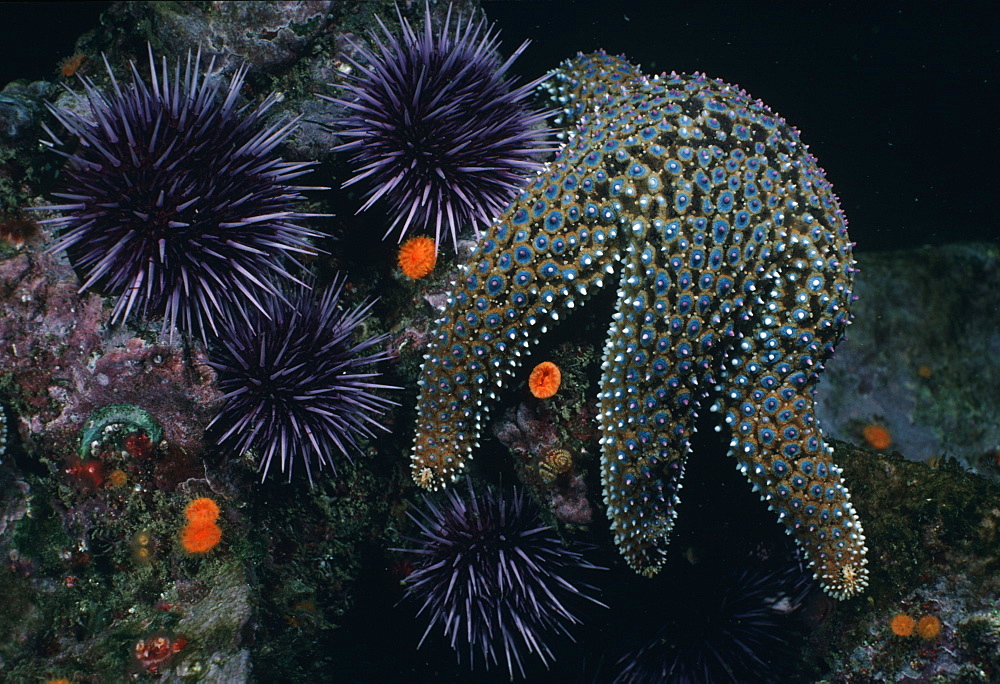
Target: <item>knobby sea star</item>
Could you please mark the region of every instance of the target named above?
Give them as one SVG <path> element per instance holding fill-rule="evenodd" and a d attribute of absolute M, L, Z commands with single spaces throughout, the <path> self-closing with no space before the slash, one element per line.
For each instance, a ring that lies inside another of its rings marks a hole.
<path fill-rule="evenodd" d="M 815 418 L 813 396 L 818 375 L 849 321 L 853 263 L 845 220 L 828 181 L 791 126 L 738 88 L 698 75 L 647 78 L 625 60 L 600 53 L 576 58 L 555 74 L 553 90 L 574 124 L 568 145 L 493 225 L 455 285 L 423 365 L 417 431 L 411 466 L 416 483 L 431 490 L 447 485 L 461 473 L 478 438 L 494 389 L 520 365 L 523 350 L 566 310 L 584 302 L 590 291 L 617 280 L 618 299 L 606 342 L 599 395 L 604 497 L 616 543 L 632 569 L 651 576 L 662 566 L 697 408 L 710 403 L 732 433 L 731 452 L 743 473 L 804 550 L 825 591 L 841 600 L 862 591 L 867 583 L 865 535 Z"/>

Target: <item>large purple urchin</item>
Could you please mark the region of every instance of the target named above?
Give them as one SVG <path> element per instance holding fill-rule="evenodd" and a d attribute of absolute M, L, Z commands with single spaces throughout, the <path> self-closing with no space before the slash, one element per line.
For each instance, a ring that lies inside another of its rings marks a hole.
<path fill-rule="evenodd" d="M 352 151 L 357 174 L 344 183 L 344 188 L 364 180 L 370 187 L 360 213 L 382 199 L 388 204 L 393 221 L 385 236 L 400 225 L 400 240 L 412 226 L 418 229 L 432 227 L 439 247 L 445 225 L 457 247 L 458 230 L 468 225 L 489 225 L 515 197 L 530 174 L 542 168 L 536 157 L 553 149 L 546 140 L 550 131 L 539 127 L 548 113 L 530 110 L 525 100 L 544 77 L 517 87 L 505 75 L 530 41 L 525 41 L 503 64 L 496 58 L 497 32 L 484 21 L 457 22 L 452 30 L 450 5 L 444 27 L 435 35 L 428 7 L 422 32 L 416 32 L 400 14 L 401 36 L 394 36 L 378 18 L 384 37 L 369 33 L 373 51 L 351 42 L 360 59 L 347 58 L 355 71 L 342 86 L 354 99 L 320 96 L 349 109 L 339 135 L 350 140 L 333 151 Z"/>
<path fill-rule="evenodd" d="M 335 457 L 339 454 L 351 460 L 348 446 L 357 450 L 356 435 L 374 436 L 369 427 L 388 429 L 374 418 L 396 403 L 374 394 L 375 390 L 400 388 L 373 382 L 380 375 L 369 367 L 391 357 L 388 351 L 372 351 L 387 338 L 387 334 L 355 340 L 356 333 L 368 316 L 374 301 L 366 302 L 347 312 L 338 309 L 344 280 L 338 276 L 322 295 L 300 286 L 280 295 L 265 294 L 261 299 L 263 310 L 249 310 L 249 324 L 227 325 L 211 348 L 209 365 L 218 373 L 218 386 L 225 394 L 221 411 L 209 426 L 221 447 L 234 455 L 249 453 L 258 458 L 263 480 L 275 459 L 291 479 L 294 462 L 303 462 L 311 484 L 314 471 L 328 466 L 336 472 Z"/>
<path fill-rule="evenodd" d="M 567 626 L 581 622 L 563 605 L 566 600 L 580 598 L 608 607 L 570 582 L 565 576 L 571 569 L 605 569 L 585 561 L 580 553 L 565 549 L 551 528 L 542 524 L 537 507 L 519 490 L 507 499 L 488 488 L 484 495 L 477 495 L 469 481 L 467 498 L 457 494 L 454 488 L 445 492 L 442 506 L 424 497 L 426 509 L 410 515 L 423 536 L 409 540 L 419 545 L 413 549 L 396 549 L 418 555 L 414 570 L 407 579 L 406 595 L 423 601 L 417 616 L 428 613 L 430 620 L 418 648 L 437 625 L 441 626 L 453 650 L 467 644 L 471 667 L 478 658 L 488 667 L 504 659 L 512 679 L 515 665 L 523 678 L 522 652 L 535 653 L 547 668 L 554 657 L 545 642 L 548 633 L 562 633 L 572 638 Z M 593 591 L 590 585 L 579 585 Z"/>
<path fill-rule="evenodd" d="M 48 107 L 80 145 L 74 153 L 56 152 L 68 158 L 61 190 L 52 194 L 69 202 L 42 208 L 64 212 L 64 216 L 46 221 L 63 230 L 49 253 L 65 249 L 84 281 L 80 291 L 94 289 L 117 297 L 111 321 L 125 321 L 133 311 L 143 316 L 164 316 L 166 329 L 206 335 L 208 329 L 217 334 L 215 317 L 232 308 L 246 318 L 247 302 L 259 309 L 261 294 L 277 292 L 271 281 L 274 276 L 295 279 L 287 269 L 289 255 L 315 253 L 307 239 L 322 236 L 293 222 L 308 215 L 295 210 L 308 187 L 288 184 L 308 171 L 311 162 L 285 162 L 272 153 L 295 126 L 297 119 L 265 127 L 264 116 L 278 99 L 274 93 L 254 108 L 236 106 L 247 67 L 238 68 L 222 98 L 213 59 L 202 73 L 199 55 L 188 57 L 183 69 L 179 59 L 171 77 L 165 58 L 159 75 L 150 49 L 150 86 L 131 63 L 132 82 L 119 84 L 105 59 L 112 87 L 103 93 L 89 79 L 82 79 L 84 93 L 74 93 L 80 110 Z M 50 147 L 64 144 L 49 128 Z"/>

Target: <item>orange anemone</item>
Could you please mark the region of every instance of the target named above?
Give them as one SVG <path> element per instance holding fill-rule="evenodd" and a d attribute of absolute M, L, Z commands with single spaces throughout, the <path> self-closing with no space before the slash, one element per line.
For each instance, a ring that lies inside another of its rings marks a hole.
<path fill-rule="evenodd" d="M 883 450 L 888 449 L 892 442 L 891 434 L 887 428 L 881 425 L 875 424 L 869 424 L 864 427 L 862 431 L 862 435 L 867 444 L 872 448 L 878 450 Z"/>
<path fill-rule="evenodd" d="M 187 518 L 192 524 L 205 523 L 214 523 L 219 517 L 219 508 L 215 501 L 206 497 L 201 497 L 190 502 L 185 509 L 185 514 Z"/>
<path fill-rule="evenodd" d="M 433 239 L 423 236 L 419 236 L 408 239 L 400 247 L 397 258 L 399 267 L 406 276 L 413 279 L 423 278 L 432 272 L 436 263 L 436 244 Z"/>
<path fill-rule="evenodd" d="M 897 614 L 890 620 L 890 629 L 896 636 L 907 637 L 913 634 L 915 626 L 915 621 L 909 615 L 903 614 Z"/>
<path fill-rule="evenodd" d="M 183 528 L 181 534 L 181 542 L 184 548 L 188 553 L 195 554 L 206 553 L 215 547 L 221 539 L 221 529 L 213 522 L 196 523 L 192 522 Z"/>
<path fill-rule="evenodd" d="M 531 371 L 528 381 L 528 385 L 532 395 L 538 398 L 548 398 L 553 396 L 559 389 L 561 382 L 561 371 L 557 365 L 551 362 L 546 361 L 539 364 Z"/>

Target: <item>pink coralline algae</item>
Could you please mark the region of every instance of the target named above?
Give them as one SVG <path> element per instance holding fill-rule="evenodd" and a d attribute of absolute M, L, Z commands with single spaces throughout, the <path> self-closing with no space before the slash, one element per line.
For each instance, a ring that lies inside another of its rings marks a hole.
<path fill-rule="evenodd" d="M 0 261 L 0 373 L 12 376 L 23 408 L 16 426 L 24 440 L 36 443 L 44 452 L 64 456 L 68 445 L 74 443 L 85 421 L 96 410 L 106 405 L 131 404 L 148 412 L 164 427 L 166 441 L 192 454 L 201 451 L 200 435 L 211 417 L 220 393 L 214 388 L 214 374 L 198 351 L 187 360 L 179 348 L 109 333 L 108 316 L 101 297 L 92 293 L 78 294 L 79 281 L 66 260 L 42 254 L 22 254 Z"/>
<path fill-rule="evenodd" d="M 521 403 L 516 410 L 512 409 L 507 412 L 504 420 L 495 426 L 494 431 L 497 438 L 520 456 L 530 459 L 537 458 L 552 448 L 556 446 L 558 439 L 558 432 L 554 422 L 538 418 L 535 411 L 526 403 Z"/>
<path fill-rule="evenodd" d="M 494 435 L 513 452 L 518 461 L 520 477 L 540 501 L 545 501 L 557 518 L 563 522 L 578 525 L 589 524 L 593 510 L 587 498 L 587 489 L 584 479 L 579 472 L 573 451 L 563 448 L 560 427 L 567 428 L 564 422 L 548 408 L 538 405 L 537 410 L 527 403 L 521 403 L 517 408 L 508 410 L 503 420 L 494 425 Z"/>
<path fill-rule="evenodd" d="M 579 476 L 571 476 L 564 485 L 555 487 L 551 492 L 550 504 L 556 517 L 563 522 L 578 525 L 585 525 L 591 522 L 592 514 L 592 508 L 587 498 L 587 489 L 583 478 Z"/>

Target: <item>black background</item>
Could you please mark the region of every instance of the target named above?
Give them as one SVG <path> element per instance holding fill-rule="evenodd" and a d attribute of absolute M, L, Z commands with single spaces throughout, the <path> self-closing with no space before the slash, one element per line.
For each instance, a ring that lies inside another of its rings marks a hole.
<path fill-rule="evenodd" d="M 996 4 L 956 3 L 946 9 L 939 3 L 762 3 L 740 2 L 518 3 L 486 3 L 488 14 L 502 26 L 506 51 L 528 38 L 533 40 L 523 60 L 548 69 L 578 51 L 602 48 L 613 54 L 624 53 L 646 73 L 699 71 L 741 86 L 796 126 L 834 184 L 849 219 L 851 234 L 861 251 L 1000 237 L 994 207 L 998 120 L 991 93 L 997 86 L 1000 13 Z"/>
<path fill-rule="evenodd" d="M 499 26 L 506 55 L 529 37 L 533 43 L 515 65 L 516 73 L 531 79 L 579 51 L 605 50 L 626 55 L 647 73 L 700 71 L 739 85 L 795 125 L 832 180 L 849 218 L 852 236 L 861 252 L 969 240 L 995 240 L 1000 234 L 994 216 L 998 121 L 995 94 L 1000 64 L 996 34 L 1000 13 L 992 3 L 960 2 L 946 8 L 936 3 L 836 3 L 484 2 L 487 14 Z M 51 79 L 60 59 L 73 53 L 74 40 L 84 31 L 97 27 L 106 2 L 42 3 L 0 3 L 0 85 L 16 78 Z"/>

